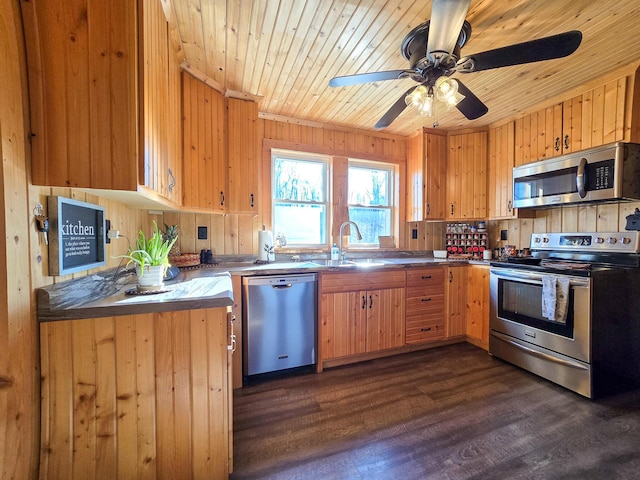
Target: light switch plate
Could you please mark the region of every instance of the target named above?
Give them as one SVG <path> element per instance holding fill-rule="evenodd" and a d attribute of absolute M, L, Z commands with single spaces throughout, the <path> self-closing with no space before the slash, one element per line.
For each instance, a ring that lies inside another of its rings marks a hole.
<path fill-rule="evenodd" d="M 208 237 L 208 230 L 207 226 L 198 226 L 197 229 L 197 236 L 198 240 L 206 240 Z"/>

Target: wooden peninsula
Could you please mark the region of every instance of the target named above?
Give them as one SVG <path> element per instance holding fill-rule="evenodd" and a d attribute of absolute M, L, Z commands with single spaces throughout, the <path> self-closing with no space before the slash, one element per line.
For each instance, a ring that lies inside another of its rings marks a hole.
<path fill-rule="evenodd" d="M 114 272 L 104 272 L 37 290 L 40 325 L 42 392 L 41 479 L 81 479 L 92 478 L 129 479 L 226 478 L 232 469 L 232 413 L 231 362 L 233 339 L 233 317 L 229 311 L 233 301 L 231 278 L 229 273 L 181 272 L 179 278 L 166 284 L 168 292 L 154 295 L 134 296 L 125 294 L 135 286 L 135 276 L 131 275 L 115 280 Z"/>

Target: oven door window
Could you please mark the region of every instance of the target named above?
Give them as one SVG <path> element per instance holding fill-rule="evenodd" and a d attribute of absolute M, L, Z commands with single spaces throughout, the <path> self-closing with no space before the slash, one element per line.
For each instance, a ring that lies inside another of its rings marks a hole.
<path fill-rule="evenodd" d="M 542 316 L 542 285 L 503 279 L 498 279 L 498 317 L 505 319 L 573 339 L 573 332 L 574 320 L 573 315 L 574 295 L 573 288 L 569 288 L 569 300 L 565 322 L 552 321 Z"/>

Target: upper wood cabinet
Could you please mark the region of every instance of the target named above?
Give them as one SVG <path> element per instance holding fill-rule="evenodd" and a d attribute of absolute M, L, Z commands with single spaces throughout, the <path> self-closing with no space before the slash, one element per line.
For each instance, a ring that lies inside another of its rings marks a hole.
<path fill-rule="evenodd" d="M 182 204 L 184 208 L 201 209 L 216 212 L 226 212 L 228 193 L 227 189 L 226 106 L 225 97 L 219 92 L 187 73 L 183 71 L 183 187 Z"/>
<path fill-rule="evenodd" d="M 487 131 L 478 132 L 452 135 L 448 137 L 448 147 L 449 151 L 447 167 L 447 180 L 446 197 L 447 201 L 446 220 L 460 220 L 485 218 L 487 213 Z"/>
<path fill-rule="evenodd" d="M 231 98 L 227 98 L 228 110 L 227 124 L 228 146 L 228 174 L 229 202 L 228 211 L 235 213 L 243 213 L 258 214 L 258 193 L 260 162 L 260 147 L 258 135 L 258 106 L 256 102 Z"/>
<path fill-rule="evenodd" d="M 446 132 L 433 132 L 423 128 L 423 131 L 407 140 L 407 188 L 406 192 L 407 214 L 407 221 L 436 220 L 445 220 L 446 200 L 445 192 L 447 157 L 447 141 Z"/>
<path fill-rule="evenodd" d="M 626 137 L 625 114 L 628 77 L 626 76 L 609 82 L 563 102 L 546 108 L 520 118 L 515 121 L 515 157 L 514 162 L 516 166 L 617 141 L 630 140 Z"/>
<path fill-rule="evenodd" d="M 514 161 L 514 122 L 510 122 L 506 124 L 489 130 L 489 155 L 488 178 L 489 187 L 488 190 L 488 218 L 509 218 L 515 216 L 515 211 L 513 207 L 513 181 L 512 181 Z"/>
<path fill-rule="evenodd" d="M 180 198 L 179 185 L 181 173 L 180 84 L 179 61 L 168 34 L 168 27 L 160 2 L 149 0 L 134 2 L 121 0 L 106 2 L 52 0 L 47 2 L 22 2 L 29 73 L 32 129 L 32 182 L 37 185 L 135 191 L 154 197 L 155 193 L 176 202 Z"/>

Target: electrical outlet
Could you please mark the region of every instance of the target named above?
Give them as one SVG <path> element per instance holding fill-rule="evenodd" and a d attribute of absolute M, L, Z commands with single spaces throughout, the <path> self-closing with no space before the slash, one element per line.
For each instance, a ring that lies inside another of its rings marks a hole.
<path fill-rule="evenodd" d="M 418 239 L 418 230 L 414 228 L 413 230 L 412 228 L 412 234 L 411 232 L 412 238 L 413 240 Z"/>
<path fill-rule="evenodd" d="M 500 233 L 500 239 L 501 241 L 505 241 L 508 240 L 508 230 L 501 230 Z"/>
<path fill-rule="evenodd" d="M 206 240 L 208 237 L 208 230 L 207 226 L 198 226 L 197 229 L 197 236 L 198 240 Z"/>

